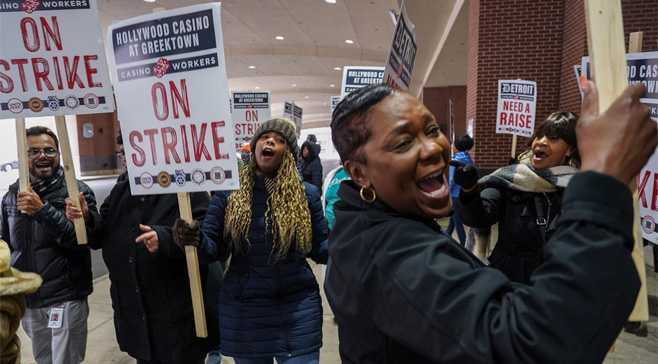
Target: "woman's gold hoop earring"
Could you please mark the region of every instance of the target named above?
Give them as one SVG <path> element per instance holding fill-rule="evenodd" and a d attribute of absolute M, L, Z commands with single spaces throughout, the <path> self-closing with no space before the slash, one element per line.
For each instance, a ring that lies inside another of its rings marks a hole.
<path fill-rule="evenodd" d="M 362 186 L 360 190 L 360 196 L 363 201 L 370 203 L 374 202 L 376 199 L 376 195 L 375 190 L 368 186 Z M 372 193 L 372 197 L 371 199 L 367 199 L 364 195 L 364 189 L 368 188 Z"/>

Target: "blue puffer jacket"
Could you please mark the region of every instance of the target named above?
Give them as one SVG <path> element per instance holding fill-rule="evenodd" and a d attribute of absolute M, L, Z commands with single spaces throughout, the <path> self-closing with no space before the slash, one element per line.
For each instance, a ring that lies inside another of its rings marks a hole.
<path fill-rule="evenodd" d="M 305 257 L 295 255 L 293 247 L 288 254 L 275 261 L 270 255 L 272 248 L 272 234 L 265 224 L 268 194 L 262 177 L 256 175 L 252 203 L 252 218 L 249 231 L 250 250 L 246 256 L 239 253 L 233 255 L 222 286 L 219 311 L 220 317 L 221 350 L 223 355 L 242 358 L 271 357 L 275 356 L 292 357 L 315 351 L 322 346 L 322 309 L 318 284 Z M 232 246 L 223 241 L 225 211 L 228 203 L 229 191 L 220 191 L 213 196 L 202 227 L 203 241 L 199 248 L 199 262 L 208 262 L 220 259 L 231 253 Z M 328 256 L 327 243 L 327 227 L 322 211 L 319 189 L 305 182 L 304 184 L 312 222 L 312 249 L 308 256 L 318 263 L 326 264 Z"/>
<path fill-rule="evenodd" d="M 454 197 L 458 197 L 461 189 L 460 185 L 455 184 L 453 179 L 453 175 L 455 167 L 450 166 L 449 173 L 449 180 L 451 196 Z M 454 154 L 453 159 L 454 160 L 473 165 L 474 163 L 470 155 L 467 151 L 461 151 Z"/>

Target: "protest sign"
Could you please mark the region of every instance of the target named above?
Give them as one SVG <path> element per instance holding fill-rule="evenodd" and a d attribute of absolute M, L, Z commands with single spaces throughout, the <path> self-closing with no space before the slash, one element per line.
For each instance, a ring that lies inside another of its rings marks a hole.
<path fill-rule="evenodd" d="M 245 142 L 249 142 L 262 122 L 266 121 L 270 119 L 270 115 L 269 92 L 232 92 L 232 116 L 235 138 L 235 147 L 236 151 L 240 151 Z"/>
<path fill-rule="evenodd" d="M 68 135 L 64 115 L 105 113 L 114 111 L 114 102 L 108 74 L 98 17 L 96 0 L 63 1 L 13 0 L 2 0 L 0 7 L 0 118 L 16 118 L 19 168 L 19 185 L 21 191 L 28 191 L 28 170 L 26 152 L 25 117 L 54 116 L 60 141 L 61 164 L 64 170 L 68 193 L 75 206 L 79 208 L 78 190 Z M 86 233 L 84 221 L 78 218 L 74 223 L 78 244 L 86 244 Z"/>
<path fill-rule="evenodd" d="M 537 98 L 536 82 L 532 81 L 514 80 L 499 80 L 498 85 L 498 106 L 495 132 L 522 136 L 527 137 L 531 136 L 534 132 L 535 122 L 536 96 Z"/>
<path fill-rule="evenodd" d="M 11 0 L 1 0 L 0 5 L 0 119 L 100 113 L 113 112 L 114 105 L 100 29 L 96 0 L 65 1 Z"/>
<path fill-rule="evenodd" d="M 204 4 L 150 14 L 115 23 L 108 30 L 108 47 L 128 168 L 131 193 L 137 195 L 235 189 L 239 187 L 237 165 L 227 83 L 219 4 Z"/>
<path fill-rule="evenodd" d="M 333 113 L 336 107 L 340 102 L 342 100 L 341 96 L 331 96 L 331 113 L 333 116 Z"/>
<path fill-rule="evenodd" d="M 414 24 L 409 19 L 406 10 L 405 4 L 403 0 L 400 9 L 400 15 L 397 22 L 387 61 L 383 78 L 385 83 L 391 86 L 405 90 L 409 89 L 417 51 L 417 47 Z"/>
<path fill-rule="evenodd" d="M 348 66 L 343 67 L 343 74 L 341 90 L 341 99 L 354 90 L 373 84 L 382 83 L 385 67 Z"/>
<path fill-rule="evenodd" d="M 640 218 L 642 226 L 642 237 L 658 245 L 658 229 L 655 224 L 658 220 L 658 152 L 657 150 L 640 173 L 637 180 L 639 199 Z M 651 117 L 658 122 L 658 52 L 626 54 L 626 71 L 628 83 L 643 83 L 648 91 L 641 97 L 640 101 L 650 108 Z M 591 79 L 590 58 L 585 56 L 582 60 L 582 70 L 587 79 Z"/>
<path fill-rule="evenodd" d="M 298 106 L 293 103 L 285 102 L 284 105 L 284 110 L 283 117 L 291 120 L 296 126 L 296 134 L 298 139 L 300 138 L 302 125 L 302 108 Z"/>

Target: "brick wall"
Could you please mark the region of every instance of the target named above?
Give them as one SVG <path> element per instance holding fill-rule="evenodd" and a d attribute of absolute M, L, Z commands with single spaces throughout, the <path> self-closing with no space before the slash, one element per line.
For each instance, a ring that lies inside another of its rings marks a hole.
<path fill-rule="evenodd" d="M 471 0 L 468 2 L 469 10 L 469 23 L 467 73 L 467 88 L 466 95 L 467 99 L 466 106 L 466 120 L 475 119 L 477 108 L 478 74 L 477 70 L 478 65 L 479 29 L 479 14 L 480 0 Z M 477 161 L 478 147 L 478 143 L 475 143 L 471 153 L 472 158 Z M 481 133 L 474 123 L 474 140 L 478 140 Z"/>
<path fill-rule="evenodd" d="M 467 86 L 467 119 L 473 118 L 475 129 L 476 163 L 482 167 L 497 167 L 505 164 L 511 152 L 512 135 L 494 133 L 497 104 L 497 80 L 502 79 L 523 79 L 536 81 L 538 86 L 536 117 L 538 121 L 557 110 L 580 111 L 580 97 L 573 65 L 581 63 L 581 58 L 587 55 L 586 30 L 583 0 L 559 0 L 545 1 L 523 0 L 512 1 L 504 0 L 471 0 L 469 11 L 469 44 Z M 658 0 L 622 0 L 622 5 L 626 43 L 631 32 L 644 31 L 643 52 L 658 51 Z M 526 148 L 529 139 L 518 137 L 516 153 L 521 152 Z"/>

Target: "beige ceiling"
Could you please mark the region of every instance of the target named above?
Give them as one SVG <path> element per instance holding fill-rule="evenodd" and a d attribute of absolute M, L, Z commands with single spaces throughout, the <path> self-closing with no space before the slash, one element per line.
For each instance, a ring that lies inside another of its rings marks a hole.
<path fill-rule="evenodd" d="M 222 24 L 229 91 L 271 91 L 272 116 L 282 116 L 284 101 L 293 102 L 303 108 L 303 128 L 328 126 L 330 119 L 330 96 L 339 95 L 343 66 L 384 66 L 394 29 L 390 9 L 399 12 L 400 0 L 336 0 L 336 4 L 329 4 L 322 0 L 222 0 Z M 468 30 L 468 0 L 405 0 L 410 20 L 415 24 L 418 49 L 410 92 L 420 96 L 422 87 L 466 85 L 466 65 Z M 157 7 L 170 9 L 211 1 L 193 0 L 158 0 L 152 4 L 140 0 L 97 0 L 103 34 L 112 22 L 150 13 Z M 285 40 L 275 40 L 276 35 L 284 36 Z M 345 44 L 346 39 L 353 40 L 353 44 Z"/>

